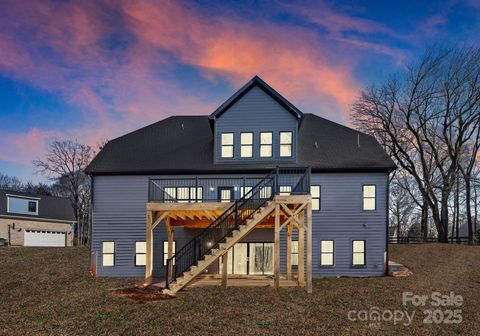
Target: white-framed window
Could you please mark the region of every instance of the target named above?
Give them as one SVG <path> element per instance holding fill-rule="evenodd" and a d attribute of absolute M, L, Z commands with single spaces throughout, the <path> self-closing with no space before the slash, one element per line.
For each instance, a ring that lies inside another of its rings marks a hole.
<path fill-rule="evenodd" d="M 114 266 L 115 264 L 115 242 L 111 241 L 106 241 L 102 242 L 102 265 L 106 267 Z"/>
<path fill-rule="evenodd" d="M 272 132 L 260 132 L 260 157 L 272 157 L 273 149 L 272 151 L 273 143 L 273 136 Z"/>
<path fill-rule="evenodd" d="M 321 187 L 318 185 L 312 185 L 310 188 L 310 192 L 312 199 L 312 210 L 315 211 L 319 211 L 321 208 Z"/>
<path fill-rule="evenodd" d="M 33 198 L 22 197 L 18 197 L 11 195 L 7 195 L 7 212 L 12 213 L 32 215 L 38 215 L 38 207 L 39 199 Z"/>
<path fill-rule="evenodd" d="M 203 198 L 203 187 L 165 187 L 164 190 L 165 195 L 164 196 L 166 201 L 170 200 L 173 201 L 177 201 L 180 203 L 187 203 L 202 202 Z"/>
<path fill-rule="evenodd" d="M 366 244 L 365 240 L 353 240 L 352 243 L 352 265 L 355 266 L 365 266 L 366 262 Z"/>
<path fill-rule="evenodd" d="M 168 241 L 163 241 L 163 265 L 165 266 L 167 265 L 168 255 Z M 172 250 L 173 254 L 175 254 L 176 248 L 176 243 L 174 240 L 172 246 L 173 244 Z"/>
<path fill-rule="evenodd" d="M 234 134 L 232 133 L 222 133 L 221 136 L 221 157 L 224 158 L 233 158 L 234 156 Z"/>
<path fill-rule="evenodd" d="M 253 187 L 249 186 L 242 187 L 244 186 L 240 187 L 240 197 L 242 197 L 249 193 L 252 189 L 252 188 Z M 251 197 L 251 193 L 250 196 L 249 194 L 247 198 L 250 198 Z"/>
<path fill-rule="evenodd" d="M 253 133 L 249 132 L 244 132 L 246 133 L 241 133 L 241 147 L 240 156 L 243 158 L 249 158 L 253 157 Z"/>
<path fill-rule="evenodd" d="M 282 185 L 284 186 L 280 186 L 280 195 L 290 195 L 292 190 L 292 186 L 286 185 Z"/>
<path fill-rule="evenodd" d="M 374 185 L 363 185 L 363 210 L 371 211 L 372 210 L 376 210 L 376 186 Z"/>
<path fill-rule="evenodd" d="M 262 199 L 267 199 L 271 197 L 272 193 L 272 187 L 270 186 L 265 186 L 260 189 L 259 198 Z"/>
<path fill-rule="evenodd" d="M 292 157 L 292 153 L 293 153 L 292 149 L 293 137 L 292 132 L 280 132 L 280 157 Z"/>
<path fill-rule="evenodd" d="M 322 240 L 321 243 L 321 256 L 320 265 L 323 266 L 333 266 L 334 264 L 334 241 L 332 240 Z"/>
<path fill-rule="evenodd" d="M 292 239 L 291 244 L 291 262 L 292 266 L 298 266 L 298 241 L 293 241 Z"/>
<path fill-rule="evenodd" d="M 136 242 L 135 245 L 135 266 L 145 266 L 146 264 L 146 242 L 142 241 L 143 242 Z"/>

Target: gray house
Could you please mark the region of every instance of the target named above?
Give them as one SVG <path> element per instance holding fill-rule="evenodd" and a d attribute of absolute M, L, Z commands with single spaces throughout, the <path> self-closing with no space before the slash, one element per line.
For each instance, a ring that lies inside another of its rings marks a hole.
<path fill-rule="evenodd" d="M 274 276 L 276 286 L 279 278 L 290 279 L 311 288 L 311 276 L 382 276 L 387 272 L 388 204 L 388 175 L 396 166 L 373 137 L 314 115 L 303 113 L 258 77 L 254 77 L 215 111 L 207 116 L 173 116 L 108 142 L 85 171 L 92 176 L 93 192 L 92 254 L 96 262 L 97 276 L 145 277 L 147 284 L 157 277 L 163 279 L 170 292 L 178 291 L 198 275 L 221 274 L 225 281 L 230 276 Z"/>

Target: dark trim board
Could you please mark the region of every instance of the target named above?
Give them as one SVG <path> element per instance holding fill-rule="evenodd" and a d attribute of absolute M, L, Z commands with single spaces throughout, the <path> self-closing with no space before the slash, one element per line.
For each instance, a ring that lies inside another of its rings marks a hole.
<path fill-rule="evenodd" d="M 119 176 L 124 175 L 128 176 L 157 175 L 181 175 L 204 174 L 265 174 L 276 168 L 276 165 L 262 169 L 241 169 L 237 168 L 233 169 L 205 170 L 192 169 L 186 170 L 153 170 L 137 171 L 115 172 L 89 173 L 90 176 Z M 383 173 L 390 173 L 396 169 L 375 168 L 367 169 L 363 168 L 359 169 L 351 168 L 342 168 L 320 169 L 312 168 L 312 173 Z M 294 165 L 282 164 L 282 167 L 290 167 L 295 168 L 298 166 Z"/>

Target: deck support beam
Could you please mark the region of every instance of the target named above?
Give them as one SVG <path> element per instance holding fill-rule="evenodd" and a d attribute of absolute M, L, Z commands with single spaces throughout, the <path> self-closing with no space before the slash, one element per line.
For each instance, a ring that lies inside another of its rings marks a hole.
<path fill-rule="evenodd" d="M 307 206 L 307 285 L 306 283 L 307 291 L 308 293 L 312 293 L 312 239 L 312 205 L 310 201 Z"/>
<path fill-rule="evenodd" d="M 303 286 L 305 283 L 305 262 L 304 258 L 305 254 L 304 245 L 304 213 L 302 212 L 299 216 L 299 220 L 301 224 L 301 225 L 298 226 L 298 281 L 299 285 Z"/>
<path fill-rule="evenodd" d="M 145 280 L 144 285 L 150 285 L 152 282 L 153 260 L 153 227 L 152 229 L 153 223 L 153 215 L 152 211 L 147 210 L 146 217 L 146 261 L 145 276 Z"/>
<path fill-rule="evenodd" d="M 227 287 L 228 279 L 228 250 L 222 257 L 222 281 L 221 285 L 224 287 Z"/>
<path fill-rule="evenodd" d="M 280 204 L 276 202 L 275 207 L 275 228 L 274 235 L 275 233 L 274 252 L 274 284 L 275 290 L 279 291 L 278 290 L 280 285 L 280 228 Z"/>
<path fill-rule="evenodd" d="M 289 223 L 288 227 L 287 236 L 287 254 L 286 263 L 287 271 L 286 276 L 287 280 L 291 280 L 292 274 L 292 239 L 293 223 Z"/>
<path fill-rule="evenodd" d="M 174 234 L 174 229 L 175 228 L 170 225 L 170 218 L 165 218 L 165 225 L 167 233 L 167 237 L 168 241 L 167 245 L 167 254 L 169 259 L 173 256 L 174 252 L 173 250 Z M 170 274 L 172 274 L 173 270 L 173 263 L 170 263 L 169 275 Z"/>

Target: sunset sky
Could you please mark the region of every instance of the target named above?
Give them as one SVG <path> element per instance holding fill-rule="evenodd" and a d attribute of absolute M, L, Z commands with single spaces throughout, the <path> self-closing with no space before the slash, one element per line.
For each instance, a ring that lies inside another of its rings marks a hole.
<path fill-rule="evenodd" d="M 93 145 L 172 115 L 209 114 L 254 75 L 259 75 L 305 113 L 314 113 L 347 125 L 350 106 L 363 87 L 371 85 L 404 68 L 431 43 L 453 43 L 478 44 L 480 40 L 480 0 L 462 1 L 345 1 L 304 2 L 280 1 L 113 1 L 35 1 L 1 0 L 0 5 L 0 172 L 34 181 L 44 180 L 41 176 L 35 175 L 31 160 L 42 156 L 49 142 L 55 139 L 71 138 Z"/>

